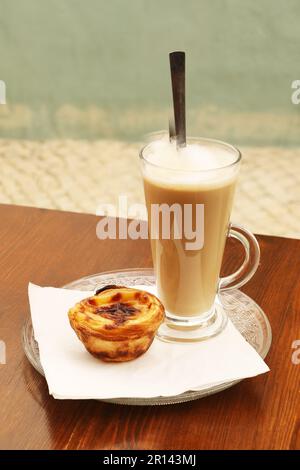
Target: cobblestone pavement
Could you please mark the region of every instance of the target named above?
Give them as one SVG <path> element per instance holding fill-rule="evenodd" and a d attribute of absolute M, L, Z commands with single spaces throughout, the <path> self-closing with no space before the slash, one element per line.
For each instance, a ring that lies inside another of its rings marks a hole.
<path fill-rule="evenodd" d="M 141 144 L 109 140 L 90 141 L 76 140 L 54 140 L 48 141 L 6 140 L 2 139 L 0 143 L 1 176 L 0 181 L 0 202 L 80 212 L 95 213 L 102 203 L 117 204 L 119 194 L 127 194 L 130 203 L 143 202 L 143 190 L 139 172 L 138 153 Z M 243 160 L 240 179 L 231 220 L 245 225 L 254 232 L 289 237 L 300 238 L 300 148 L 260 147 L 242 148 Z"/>

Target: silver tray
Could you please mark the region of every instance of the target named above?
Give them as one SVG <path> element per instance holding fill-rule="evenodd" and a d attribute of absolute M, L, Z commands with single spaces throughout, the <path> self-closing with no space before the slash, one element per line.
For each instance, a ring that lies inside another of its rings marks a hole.
<path fill-rule="evenodd" d="M 268 319 L 260 307 L 247 295 L 236 289 L 225 293 L 221 294 L 222 303 L 229 317 L 235 326 L 252 347 L 264 358 L 270 349 L 272 338 L 271 328 Z M 62 287 L 67 289 L 86 290 L 94 290 L 109 284 L 125 285 L 129 287 L 133 287 L 139 285 L 153 286 L 155 283 L 155 277 L 152 269 L 127 269 L 119 271 L 113 271 L 96 274 L 76 280 Z M 234 381 L 211 387 L 206 387 L 196 391 L 190 391 L 174 396 L 166 397 L 144 398 L 118 398 L 102 400 L 103 401 L 117 404 L 136 405 L 162 405 L 180 403 L 190 401 L 220 392 L 238 383 L 240 381 Z M 22 340 L 25 353 L 32 366 L 40 373 L 44 376 L 44 372 L 40 362 L 38 345 L 34 337 L 33 329 L 30 316 L 28 317 L 24 325 L 22 335 Z"/>

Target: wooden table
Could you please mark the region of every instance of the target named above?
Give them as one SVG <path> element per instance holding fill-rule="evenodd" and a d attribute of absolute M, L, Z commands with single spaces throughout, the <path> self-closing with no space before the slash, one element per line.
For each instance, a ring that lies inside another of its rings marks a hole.
<path fill-rule="evenodd" d="M 120 406 L 93 401 L 59 401 L 49 396 L 45 380 L 31 366 L 24 355 L 21 343 L 21 329 L 28 310 L 27 289 L 28 281 L 43 285 L 58 286 L 85 275 L 118 268 L 152 266 L 148 241 L 115 240 L 101 241 L 96 238 L 95 229 L 98 220 L 96 216 L 3 205 L 0 209 L 0 268 L 1 283 L 0 339 L 6 342 L 7 364 L 0 366 L 0 449 L 231 449 L 300 449 L 300 366 L 292 363 L 292 342 L 300 338 L 300 240 L 259 236 L 262 255 L 260 267 L 255 277 L 243 290 L 259 303 L 269 317 L 273 331 L 273 343 L 267 360 L 272 372 L 242 382 L 222 393 L 192 402 L 173 406 L 149 407 L 136 407 Z M 224 263 L 226 270 L 234 266 L 231 258 L 232 246 L 228 245 Z"/>

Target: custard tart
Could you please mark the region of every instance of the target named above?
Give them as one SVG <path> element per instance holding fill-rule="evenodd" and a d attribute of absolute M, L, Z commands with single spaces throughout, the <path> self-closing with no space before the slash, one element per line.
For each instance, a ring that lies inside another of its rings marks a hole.
<path fill-rule="evenodd" d="M 121 286 L 107 286 L 98 290 L 96 294 L 77 303 L 68 313 L 70 324 L 85 347 L 93 356 L 108 362 L 123 362 L 132 360 L 146 352 L 150 346 L 157 330 L 164 319 L 164 307 L 157 297 L 145 291 Z"/>

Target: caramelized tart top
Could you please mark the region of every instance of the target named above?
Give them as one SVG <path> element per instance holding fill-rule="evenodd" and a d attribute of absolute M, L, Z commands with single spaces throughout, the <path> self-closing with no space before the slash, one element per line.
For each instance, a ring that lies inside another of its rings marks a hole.
<path fill-rule="evenodd" d="M 110 285 L 96 291 L 96 294 L 77 303 L 74 307 L 69 310 L 69 319 L 82 333 L 91 334 L 107 339 L 123 340 L 125 338 L 133 338 L 138 337 L 147 333 L 153 334 L 163 320 L 164 316 L 164 307 L 157 297 L 145 291 L 121 286 L 114 286 Z"/>

